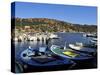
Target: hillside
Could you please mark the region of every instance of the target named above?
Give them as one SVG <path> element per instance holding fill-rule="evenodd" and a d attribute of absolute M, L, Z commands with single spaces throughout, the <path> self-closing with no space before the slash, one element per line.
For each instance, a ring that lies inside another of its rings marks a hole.
<path fill-rule="evenodd" d="M 86 25 L 74 24 L 68 22 L 60 21 L 55 19 L 41 18 L 22 18 L 24 19 L 20 18 L 16 18 L 15 21 L 15 25 L 16 29 L 20 30 L 18 31 L 24 30 L 24 31 L 39 32 L 64 32 L 62 31 L 67 32 L 97 32 L 97 26 L 95 25 L 88 25 L 84 24 Z M 28 27 L 30 28 L 27 28 Z"/>

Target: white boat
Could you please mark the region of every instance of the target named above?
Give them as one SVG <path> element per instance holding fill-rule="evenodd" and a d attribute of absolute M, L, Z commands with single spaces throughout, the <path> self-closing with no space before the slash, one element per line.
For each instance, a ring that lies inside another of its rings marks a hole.
<path fill-rule="evenodd" d="M 90 41 L 92 44 L 97 45 L 97 40 L 98 42 L 97 38 L 92 38 Z"/>
<path fill-rule="evenodd" d="M 69 44 L 69 47 L 73 49 L 78 50 L 82 49 L 83 45 L 82 43 L 78 43 L 74 44 Z"/>
<path fill-rule="evenodd" d="M 97 41 L 91 40 L 91 43 L 97 43 Z"/>
<path fill-rule="evenodd" d="M 82 35 L 85 37 L 97 37 L 97 34 L 95 33 L 87 33 Z"/>
<path fill-rule="evenodd" d="M 92 38 L 93 41 L 97 41 L 97 38 Z"/>
<path fill-rule="evenodd" d="M 91 43 L 95 46 L 97 46 L 97 40 L 90 40 Z"/>
<path fill-rule="evenodd" d="M 50 34 L 50 36 L 48 36 L 52 39 L 56 39 L 59 38 L 58 35 L 54 34 Z"/>

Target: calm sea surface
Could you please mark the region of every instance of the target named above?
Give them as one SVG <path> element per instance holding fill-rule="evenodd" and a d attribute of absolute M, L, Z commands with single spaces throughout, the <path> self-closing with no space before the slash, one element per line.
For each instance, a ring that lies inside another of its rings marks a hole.
<path fill-rule="evenodd" d="M 53 44 L 58 45 L 63 47 L 65 44 L 66 41 L 67 45 L 68 48 L 68 44 L 78 42 L 86 43 L 90 43 L 89 40 L 90 42 L 90 38 L 83 37 L 83 33 L 55 33 L 61 38 L 59 39 L 53 39 L 49 41 L 49 47 Z M 28 46 L 30 46 L 34 49 L 39 49 L 37 48 L 44 46 L 42 47 L 46 46 L 46 42 L 40 41 L 32 41 L 30 42 L 15 42 L 15 55 L 16 59 L 19 59 L 20 56 L 19 56 L 22 51 L 28 48 Z M 86 48 L 85 47 L 85 49 L 86 49 Z M 91 49 L 92 51 L 92 48 Z"/>

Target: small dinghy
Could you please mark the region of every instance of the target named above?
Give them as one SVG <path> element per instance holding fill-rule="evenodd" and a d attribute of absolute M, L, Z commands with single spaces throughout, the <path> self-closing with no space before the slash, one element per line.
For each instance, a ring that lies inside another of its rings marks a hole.
<path fill-rule="evenodd" d="M 97 40 L 98 42 L 97 38 L 93 38 L 89 41 L 95 46 L 97 46 Z"/>
<path fill-rule="evenodd" d="M 74 44 L 69 44 L 69 47 L 74 50 L 85 53 L 90 54 L 92 54 L 96 52 L 96 45 L 92 43 L 88 44 L 84 43 L 86 44 L 81 43 L 78 43 Z"/>
<path fill-rule="evenodd" d="M 82 49 L 83 45 L 83 43 L 80 43 L 76 42 L 76 44 L 69 44 L 69 47 L 73 49 L 78 50 Z"/>

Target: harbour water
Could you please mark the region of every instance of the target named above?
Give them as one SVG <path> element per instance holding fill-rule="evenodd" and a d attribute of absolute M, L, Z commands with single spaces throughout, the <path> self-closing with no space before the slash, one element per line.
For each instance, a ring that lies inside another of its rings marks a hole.
<path fill-rule="evenodd" d="M 83 44 L 88 43 L 86 44 L 90 43 L 90 39 L 92 38 L 83 37 L 83 33 L 55 33 L 59 36 L 57 37 L 61 37 L 58 39 L 52 39 L 50 40 L 48 46 L 49 44 L 49 48 L 51 45 L 58 45 L 63 47 L 65 44 L 66 41 L 67 45 L 66 44 L 67 48 L 69 44 L 72 43 L 72 44 L 78 42 L 82 42 Z M 34 49 L 38 48 L 42 46 L 46 46 L 46 42 L 44 41 L 29 41 L 31 42 L 27 41 L 23 41 L 25 42 L 15 42 L 15 49 L 16 53 L 19 51 L 25 50 L 26 49 L 30 46 Z"/>
<path fill-rule="evenodd" d="M 86 43 L 89 44 L 90 43 L 90 39 L 92 38 L 83 37 L 83 33 L 54 33 L 58 35 L 58 37 L 61 37 L 58 39 L 51 39 L 48 43 L 48 47 L 50 47 L 52 45 L 57 45 L 61 47 L 64 47 L 66 41 L 66 46 L 69 47 L 68 45 L 71 43 L 74 44 L 72 43 L 81 42 L 84 44 Z M 25 50 L 30 46 L 34 49 L 37 49 L 37 51 L 39 47 L 43 47 L 47 46 L 45 41 L 27 41 L 23 42 L 15 42 L 15 58 L 20 61 L 21 58 L 20 57 L 21 52 Z M 96 50 L 96 48 L 85 48 L 83 49 L 87 49 L 91 51 Z"/>

